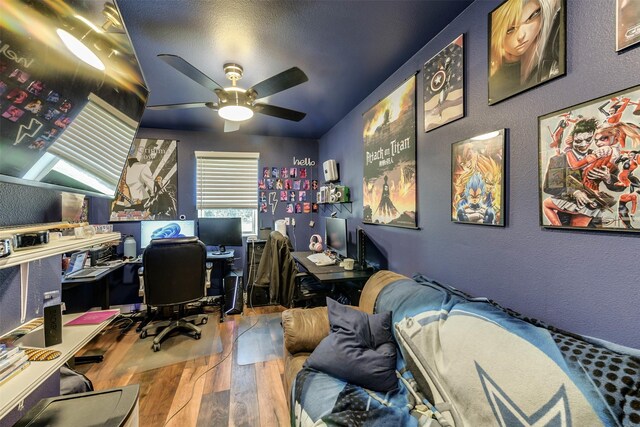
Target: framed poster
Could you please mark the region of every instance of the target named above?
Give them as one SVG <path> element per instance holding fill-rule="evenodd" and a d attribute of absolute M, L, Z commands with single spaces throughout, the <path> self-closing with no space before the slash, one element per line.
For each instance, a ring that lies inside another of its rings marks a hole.
<path fill-rule="evenodd" d="M 637 169 L 640 159 L 640 85 L 539 117 L 539 173 L 540 219 L 541 226 L 546 227 L 598 230 L 635 231 L 640 228 L 640 213 L 637 209 L 638 195 L 640 188 L 640 169 Z"/>
<path fill-rule="evenodd" d="M 177 141 L 160 139 L 135 139 L 132 145 L 124 168 L 116 190 L 116 194 L 111 207 L 110 221 L 170 220 L 177 219 Z"/>
<path fill-rule="evenodd" d="M 363 131 L 364 150 L 363 199 L 363 222 L 368 223 L 410 228 L 416 228 L 416 77 L 413 75 L 363 115 L 364 126 Z"/>
<path fill-rule="evenodd" d="M 505 226 L 504 192 L 505 150 L 505 130 L 503 129 L 454 143 L 451 150 L 451 218 L 453 222 L 500 226 Z"/>
<path fill-rule="evenodd" d="M 637 43 L 640 41 L 640 0 L 616 0 L 616 51 L 619 51 Z"/>
<path fill-rule="evenodd" d="M 424 64 L 423 71 L 424 128 L 426 133 L 443 125 L 464 117 L 464 72 L 463 35 L 460 35 L 446 47 Z"/>
<path fill-rule="evenodd" d="M 547 81 L 565 74 L 566 70 L 566 0 L 506 0 L 489 14 L 488 104 L 492 105 L 503 100 Z"/>

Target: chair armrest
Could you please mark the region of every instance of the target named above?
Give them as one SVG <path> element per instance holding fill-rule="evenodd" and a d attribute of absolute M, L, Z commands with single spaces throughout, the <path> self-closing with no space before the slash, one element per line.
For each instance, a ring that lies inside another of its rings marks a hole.
<path fill-rule="evenodd" d="M 329 324 L 327 307 L 318 307 L 310 309 L 302 309 L 298 308 L 285 310 L 282 314 L 282 323 L 284 335 L 284 344 L 285 348 L 289 353 L 294 354 L 301 352 L 312 352 L 315 348 L 329 333 Z"/>

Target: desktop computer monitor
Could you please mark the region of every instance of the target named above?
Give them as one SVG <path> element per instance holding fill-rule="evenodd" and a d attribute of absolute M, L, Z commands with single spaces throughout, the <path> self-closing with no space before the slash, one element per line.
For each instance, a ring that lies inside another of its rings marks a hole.
<path fill-rule="evenodd" d="M 187 237 L 195 236 L 195 226 L 193 220 L 182 220 L 178 221 L 141 221 L 141 240 L 140 244 L 141 248 L 146 248 L 152 239 Z"/>
<path fill-rule="evenodd" d="M 335 253 L 342 258 L 347 258 L 347 226 L 346 219 L 340 218 L 333 218 L 327 217 L 325 224 L 325 240 L 327 249 Z"/>
<path fill-rule="evenodd" d="M 363 228 L 358 228 L 356 232 L 357 241 L 356 244 L 357 261 L 361 269 L 383 270 L 388 268 L 387 256 L 382 251 L 365 232 Z"/>
<path fill-rule="evenodd" d="M 242 227 L 241 218 L 199 218 L 198 223 L 198 238 L 207 246 L 217 246 L 221 254 L 226 253 L 226 246 L 242 246 Z"/>

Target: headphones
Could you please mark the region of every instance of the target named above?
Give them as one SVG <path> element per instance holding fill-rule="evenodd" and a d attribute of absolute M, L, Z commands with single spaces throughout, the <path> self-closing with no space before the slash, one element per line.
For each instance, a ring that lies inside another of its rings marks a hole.
<path fill-rule="evenodd" d="M 323 248 L 322 242 L 322 238 L 319 234 L 315 234 L 311 236 L 309 244 L 309 250 L 310 250 L 314 252 L 322 252 Z"/>

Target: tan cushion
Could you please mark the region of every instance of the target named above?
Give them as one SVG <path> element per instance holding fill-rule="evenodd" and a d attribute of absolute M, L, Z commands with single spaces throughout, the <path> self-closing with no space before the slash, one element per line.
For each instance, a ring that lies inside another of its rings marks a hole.
<path fill-rule="evenodd" d="M 397 273 L 385 270 L 382 270 L 371 276 L 366 283 L 361 294 L 359 302 L 359 306 L 361 310 L 367 313 L 373 313 L 376 301 L 379 294 L 383 288 L 397 280 L 403 279 L 407 279 L 407 277 Z"/>
<path fill-rule="evenodd" d="M 302 369 L 304 363 L 309 357 L 310 353 L 306 352 L 301 353 L 297 353 L 296 355 L 287 357 L 285 360 L 284 375 L 284 383 L 286 396 L 288 396 L 287 401 L 289 404 L 291 393 L 291 387 L 294 380 L 299 371 Z"/>
<path fill-rule="evenodd" d="M 306 309 L 297 308 L 286 310 L 282 313 L 282 322 L 284 337 L 284 345 L 288 352 L 294 355 L 300 352 L 312 352 L 322 339 L 326 337 L 329 333 L 329 325 L 327 307 L 316 307 L 318 308 Z"/>

